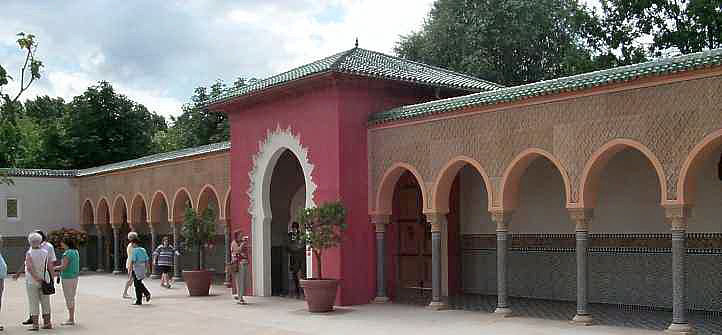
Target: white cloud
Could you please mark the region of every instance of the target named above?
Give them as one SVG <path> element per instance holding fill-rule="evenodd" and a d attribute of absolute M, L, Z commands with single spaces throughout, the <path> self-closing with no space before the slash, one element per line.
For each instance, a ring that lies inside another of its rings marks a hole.
<path fill-rule="evenodd" d="M 354 39 L 358 37 L 361 47 L 390 54 L 399 35 L 419 29 L 434 0 L 289 0 L 205 1 L 201 0 L 165 2 L 90 0 L 71 2 L 30 2 L 22 0 L 10 0 L 0 15 L 0 58 L 6 67 L 16 66 L 22 56 L 19 51 L 13 54 L 7 52 L 13 45 L 16 31 L 31 31 L 37 35 L 40 44 L 39 55 L 46 65 L 43 77 L 25 98 L 40 95 L 60 96 L 68 100 L 81 93 L 89 86 L 103 80 L 111 82 L 117 90 L 163 115 L 178 115 L 181 103 L 188 100 L 195 86 L 208 85 L 219 77 L 229 82 L 239 76 L 266 77 L 353 47 Z M 17 12 L 29 13 L 22 16 L 10 16 Z"/>

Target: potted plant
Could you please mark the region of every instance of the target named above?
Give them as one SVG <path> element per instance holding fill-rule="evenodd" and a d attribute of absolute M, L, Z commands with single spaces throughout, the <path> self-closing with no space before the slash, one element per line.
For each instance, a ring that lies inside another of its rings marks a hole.
<path fill-rule="evenodd" d="M 318 278 L 300 280 L 300 285 L 304 290 L 309 312 L 327 312 L 332 311 L 336 296 L 339 281 L 337 279 L 323 278 L 322 255 L 325 250 L 340 245 L 343 232 L 346 228 L 345 220 L 346 216 L 346 210 L 342 203 L 338 202 L 325 203 L 318 207 L 301 209 L 299 214 L 298 221 L 301 226 L 301 231 L 296 238 L 306 245 L 311 247 L 317 269 Z"/>
<path fill-rule="evenodd" d="M 212 279 L 212 272 L 205 270 L 204 263 L 204 250 L 211 247 L 215 236 L 216 223 L 215 216 L 215 211 L 211 208 L 207 208 L 202 215 L 197 214 L 195 210 L 191 208 L 186 208 L 184 219 L 181 230 L 181 234 L 184 240 L 184 246 L 188 249 L 197 251 L 198 259 L 196 270 L 191 271 L 185 270 L 181 273 L 185 282 L 190 296 L 208 296 Z"/>

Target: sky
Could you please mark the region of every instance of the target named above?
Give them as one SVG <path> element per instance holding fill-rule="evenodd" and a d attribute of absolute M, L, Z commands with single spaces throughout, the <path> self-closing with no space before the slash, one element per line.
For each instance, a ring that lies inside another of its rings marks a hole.
<path fill-rule="evenodd" d="M 45 0 L 4 0 L 0 14 L 0 62 L 10 74 L 17 76 L 24 56 L 17 47 L 15 34 L 21 31 L 36 34 L 39 45 L 37 56 L 45 65 L 41 77 L 22 98 L 27 99 L 40 95 L 59 96 L 69 100 L 85 91 L 87 87 L 103 80 L 111 82 L 117 91 L 164 116 L 179 115 L 181 105 L 189 99 L 195 87 L 209 85 L 218 78 L 232 83 L 238 76 L 264 78 L 353 47 L 356 37 L 360 47 L 391 54 L 398 37 L 420 28 L 434 0 L 245 0 L 227 1 L 195 0 L 143 0 L 79 0 L 67 1 Z M 17 92 L 17 82 L 10 84 L 9 92 Z"/>

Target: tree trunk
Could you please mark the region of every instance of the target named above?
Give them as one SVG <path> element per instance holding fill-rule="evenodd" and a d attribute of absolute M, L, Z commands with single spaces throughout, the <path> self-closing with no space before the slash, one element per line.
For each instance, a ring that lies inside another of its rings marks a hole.
<path fill-rule="evenodd" d="M 322 273 L 321 254 L 321 252 L 314 249 L 313 252 L 316 257 L 315 257 L 316 259 L 318 275 L 318 279 L 322 279 L 323 278 Z"/>

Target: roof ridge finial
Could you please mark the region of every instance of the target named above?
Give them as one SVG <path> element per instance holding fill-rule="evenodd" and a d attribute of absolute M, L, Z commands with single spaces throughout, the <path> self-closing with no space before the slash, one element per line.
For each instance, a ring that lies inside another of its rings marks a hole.
<path fill-rule="evenodd" d="M 355 44 L 354 48 L 358 48 L 358 43 L 359 45 L 358 41 L 358 37 L 356 37 L 355 40 Z"/>

